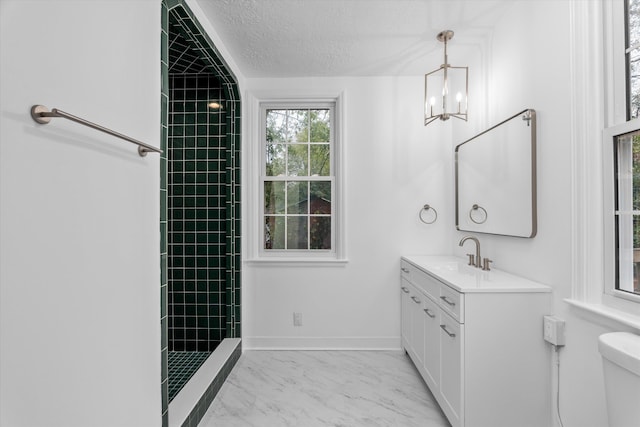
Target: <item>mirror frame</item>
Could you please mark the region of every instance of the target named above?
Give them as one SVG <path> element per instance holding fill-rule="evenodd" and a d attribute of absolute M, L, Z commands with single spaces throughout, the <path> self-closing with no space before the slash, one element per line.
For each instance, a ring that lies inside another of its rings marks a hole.
<path fill-rule="evenodd" d="M 536 158 L 537 144 L 537 126 L 536 111 L 533 109 L 525 109 L 506 119 L 494 126 L 457 145 L 455 149 L 455 218 L 456 230 L 461 231 L 474 232 L 485 234 L 506 236 L 524 238 L 532 238 L 536 236 L 537 232 L 537 174 L 536 170 L 537 162 Z M 460 227 L 459 184 L 459 151 L 460 147 L 480 137 L 505 124 L 518 116 L 522 116 L 522 120 L 529 120 L 531 131 L 530 147 L 531 163 L 531 186 L 530 190 L 531 194 L 532 220 L 530 236 L 516 235 L 465 229 Z"/>

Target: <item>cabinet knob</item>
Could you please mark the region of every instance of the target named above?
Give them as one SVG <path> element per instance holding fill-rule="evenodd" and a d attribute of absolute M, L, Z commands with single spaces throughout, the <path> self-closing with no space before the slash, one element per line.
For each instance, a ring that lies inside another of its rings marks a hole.
<path fill-rule="evenodd" d="M 409 273 L 410 271 L 410 270 L 404 267 L 402 267 L 401 270 L 406 273 Z"/>
<path fill-rule="evenodd" d="M 409 289 L 405 287 L 401 287 L 402 291 L 405 293 L 409 293 Z"/>
<path fill-rule="evenodd" d="M 444 302 L 453 307 L 454 305 L 455 307 L 456 303 L 450 300 L 445 296 L 441 296 L 440 299 L 442 299 Z"/>
<path fill-rule="evenodd" d="M 456 335 L 456 334 L 451 332 L 447 330 L 446 325 L 442 324 L 444 325 L 440 325 L 440 328 L 450 337 L 454 338 Z"/>
<path fill-rule="evenodd" d="M 414 302 L 419 304 L 420 303 L 422 302 L 417 298 L 414 296 L 413 296 L 411 297 Z"/>

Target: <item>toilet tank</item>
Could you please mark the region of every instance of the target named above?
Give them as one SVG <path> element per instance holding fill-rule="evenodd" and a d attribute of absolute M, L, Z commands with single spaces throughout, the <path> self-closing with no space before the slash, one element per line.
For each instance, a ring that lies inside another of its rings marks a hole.
<path fill-rule="evenodd" d="M 625 332 L 605 333 L 599 337 L 599 351 L 603 359 L 603 365 L 605 389 L 609 427 L 640 427 L 640 336 Z"/>

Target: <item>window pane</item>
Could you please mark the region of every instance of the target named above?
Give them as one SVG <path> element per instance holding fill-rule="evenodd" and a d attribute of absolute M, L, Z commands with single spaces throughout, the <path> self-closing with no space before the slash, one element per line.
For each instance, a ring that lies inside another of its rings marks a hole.
<path fill-rule="evenodd" d="M 312 181 L 310 184 L 310 213 L 315 214 L 331 214 L 331 181 Z"/>
<path fill-rule="evenodd" d="M 266 115 L 266 140 L 268 143 L 275 142 L 285 142 L 287 137 L 286 116 L 286 110 L 267 110 Z"/>
<path fill-rule="evenodd" d="M 264 208 L 265 214 L 285 214 L 285 182 L 279 181 L 266 181 L 264 184 L 265 207 Z"/>
<path fill-rule="evenodd" d="M 310 174 L 313 176 L 330 176 L 330 148 L 329 144 L 315 144 L 310 146 L 310 162 L 311 160 L 310 169 L 311 167 Z"/>
<path fill-rule="evenodd" d="M 293 144 L 288 146 L 288 176 L 308 176 L 308 144 Z"/>
<path fill-rule="evenodd" d="M 640 0 L 627 0 L 627 42 L 626 46 L 627 50 L 626 60 L 627 62 L 627 88 L 629 104 L 628 105 L 628 114 L 630 119 L 639 117 L 640 108 L 640 50 Z"/>
<path fill-rule="evenodd" d="M 632 47 L 640 44 L 640 31 L 637 29 L 640 28 L 640 0 L 628 0 L 627 11 L 628 9 L 628 24 L 629 28 L 628 41 L 628 47 L 631 46 Z"/>
<path fill-rule="evenodd" d="M 617 179 L 616 183 L 617 187 L 617 211 L 624 211 L 640 210 L 640 131 L 616 137 L 616 148 L 617 156 L 616 161 Z"/>
<path fill-rule="evenodd" d="M 625 284 L 621 284 L 620 289 L 635 293 L 640 294 L 640 217 L 634 217 L 633 226 L 634 227 L 633 234 L 633 281 Z"/>
<path fill-rule="evenodd" d="M 320 110 L 310 110 L 310 125 L 311 129 L 310 142 L 330 142 L 330 110 L 326 109 Z"/>
<path fill-rule="evenodd" d="M 616 137 L 616 153 L 616 228 L 618 233 L 617 244 L 617 281 L 616 288 L 623 291 L 639 293 L 638 284 L 638 277 L 640 277 L 640 132 L 634 132 Z"/>
<path fill-rule="evenodd" d="M 295 216 L 293 217 L 287 217 L 287 249 L 308 249 L 307 222 L 309 217 L 305 216 Z"/>
<path fill-rule="evenodd" d="M 628 139 L 632 140 L 631 145 L 632 166 L 631 170 L 632 178 L 631 176 L 632 186 L 632 200 L 633 210 L 640 210 L 640 133 L 635 133 Z"/>
<path fill-rule="evenodd" d="M 264 243 L 265 249 L 285 249 L 285 218 L 282 216 L 265 216 Z"/>
<path fill-rule="evenodd" d="M 301 182 L 287 182 L 287 214 L 308 214 L 308 183 L 306 180 Z"/>
<path fill-rule="evenodd" d="M 629 115 L 630 119 L 639 117 L 640 107 L 640 49 L 633 49 L 627 54 L 628 68 L 628 79 L 629 101 Z"/>
<path fill-rule="evenodd" d="M 308 131 L 309 115 L 308 110 L 288 110 L 288 141 L 293 142 L 308 142 Z"/>
<path fill-rule="evenodd" d="M 286 149 L 284 144 L 266 144 L 266 176 L 281 176 L 285 174 Z"/>
<path fill-rule="evenodd" d="M 323 216 L 322 217 L 310 216 L 310 245 L 311 249 L 324 249 L 326 250 L 331 249 L 331 218 Z"/>

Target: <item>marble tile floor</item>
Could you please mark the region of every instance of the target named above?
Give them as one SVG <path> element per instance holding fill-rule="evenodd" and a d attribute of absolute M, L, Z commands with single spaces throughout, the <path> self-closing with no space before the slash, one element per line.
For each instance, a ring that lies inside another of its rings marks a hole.
<path fill-rule="evenodd" d="M 245 351 L 224 384 L 200 423 L 198 427 L 283 427 L 287 426 L 304 427 L 449 427 L 450 425 L 407 355 L 402 351 Z"/>

